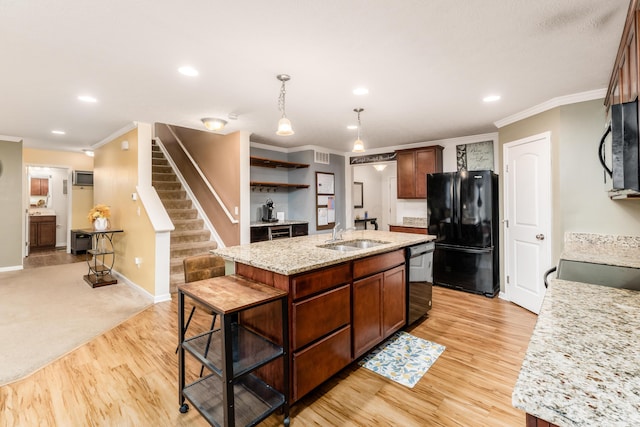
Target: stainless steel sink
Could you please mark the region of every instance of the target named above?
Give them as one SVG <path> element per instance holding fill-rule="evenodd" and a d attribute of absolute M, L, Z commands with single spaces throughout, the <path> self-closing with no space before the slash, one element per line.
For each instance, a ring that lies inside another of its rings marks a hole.
<path fill-rule="evenodd" d="M 361 239 L 357 239 L 359 240 L 341 241 L 327 244 L 323 245 L 319 245 L 318 247 L 328 249 L 340 251 L 344 252 L 371 248 L 382 244 L 389 243 L 389 242 L 371 240 Z"/>

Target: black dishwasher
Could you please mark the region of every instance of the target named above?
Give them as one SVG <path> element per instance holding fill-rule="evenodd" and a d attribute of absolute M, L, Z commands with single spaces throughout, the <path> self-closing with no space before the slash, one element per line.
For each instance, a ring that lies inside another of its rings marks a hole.
<path fill-rule="evenodd" d="M 407 268 L 406 266 L 408 287 L 407 296 L 407 324 L 409 325 L 426 315 L 432 306 L 433 265 L 433 254 L 435 246 L 434 242 L 430 242 L 412 246 L 406 248 Z"/>

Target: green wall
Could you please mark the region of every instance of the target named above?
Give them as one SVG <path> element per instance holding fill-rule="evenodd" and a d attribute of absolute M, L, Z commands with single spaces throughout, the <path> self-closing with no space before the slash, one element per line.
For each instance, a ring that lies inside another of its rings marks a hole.
<path fill-rule="evenodd" d="M 0 260 L 0 270 L 4 269 L 8 270 L 22 268 L 22 253 L 24 218 L 22 211 L 23 198 L 22 187 L 23 176 L 22 169 L 22 142 L 4 141 L 0 140 L 0 204 L 3 208 L 0 217 Z"/>

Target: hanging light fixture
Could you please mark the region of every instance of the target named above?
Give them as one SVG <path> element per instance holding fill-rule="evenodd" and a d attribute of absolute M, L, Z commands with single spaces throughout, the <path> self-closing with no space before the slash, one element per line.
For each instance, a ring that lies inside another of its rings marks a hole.
<path fill-rule="evenodd" d="M 217 118 L 202 118 L 201 120 L 206 128 L 213 131 L 217 131 L 222 130 L 227 123 L 227 121 Z"/>
<path fill-rule="evenodd" d="M 358 126 L 357 129 L 357 139 L 354 143 L 353 147 L 352 152 L 363 152 L 365 151 L 363 142 L 360 138 L 361 123 L 360 118 L 360 113 L 365 110 L 362 108 L 357 108 L 353 111 L 357 113 Z"/>
<path fill-rule="evenodd" d="M 278 128 L 276 134 L 282 136 L 288 136 L 294 134 L 291 124 L 290 120 L 286 117 L 285 106 L 285 96 L 286 92 L 285 87 L 285 82 L 290 80 L 290 76 L 286 74 L 279 74 L 276 78 L 282 82 L 278 102 L 278 106 L 280 111 L 282 115 L 278 123 Z"/>
<path fill-rule="evenodd" d="M 374 167 L 374 169 L 379 172 L 383 171 L 387 166 L 386 164 L 376 164 L 372 166 Z"/>

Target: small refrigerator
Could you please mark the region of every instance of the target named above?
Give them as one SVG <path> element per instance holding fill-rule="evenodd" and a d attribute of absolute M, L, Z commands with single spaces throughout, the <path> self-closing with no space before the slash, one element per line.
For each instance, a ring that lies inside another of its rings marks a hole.
<path fill-rule="evenodd" d="M 434 284 L 494 297 L 499 291 L 498 180 L 496 175 L 489 169 L 479 171 L 461 171 L 453 173 L 437 173 L 427 175 L 427 201 L 429 234 L 436 235 L 433 272 Z"/>

